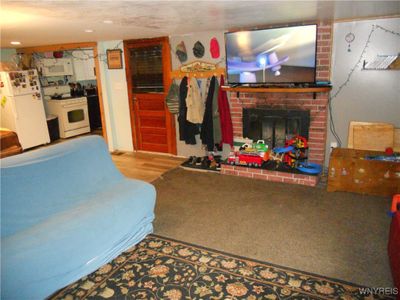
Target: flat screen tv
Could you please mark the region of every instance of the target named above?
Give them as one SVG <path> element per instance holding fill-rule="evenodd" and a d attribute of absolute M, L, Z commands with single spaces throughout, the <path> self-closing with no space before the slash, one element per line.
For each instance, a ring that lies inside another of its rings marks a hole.
<path fill-rule="evenodd" d="M 306 25 L 267 29 L 246 31 L 231 32 L 225 33 L 225 38 L 227 79 L 229 84 L 248 84 L 253 85 L 315 83 L 316 65 L 316 51 L 317 25 Z"/>

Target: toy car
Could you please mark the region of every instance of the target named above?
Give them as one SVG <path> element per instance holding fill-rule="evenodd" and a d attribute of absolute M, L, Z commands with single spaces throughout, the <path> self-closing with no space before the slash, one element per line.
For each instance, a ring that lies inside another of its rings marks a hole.
<path fill-rule="evenodd" d="M 263 157 L 256 153 L 240 153 L 229 156 L 227 162 L 228 163 L 232 165 L 241 165 L 248 166 L 261 167 L 264 161 Z"/>

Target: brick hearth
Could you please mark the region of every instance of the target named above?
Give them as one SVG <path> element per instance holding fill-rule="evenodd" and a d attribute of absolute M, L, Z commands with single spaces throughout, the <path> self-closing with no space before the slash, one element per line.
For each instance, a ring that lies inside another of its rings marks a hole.
<path fill-rule="evenodd" d="M 264 180 L 276 182 L 297 184 L 311 186 L 316 186 L 319 180 L 319 176 L 314 176 L 275 171 L 263 169 L 250 168 L 241 166 L 223 165 L 221 167 L 221 172 L 222 174 L 239 176 Z"/>
<path fill-rule="evenodd" d="M 297 109 L 310 111 L 309 146 L 309 161 L 320 164 L 324 164 L 326 138 L 327 132 L 327 123 L 328 101 L 329 93 L 316 93 L 315 98 L 313 93 L 242 93 L 230 92 L 230 99 L 234 136 L 241 137 L 243 132 L 242 119 L 243 108 L 253 108 L 261 106 L 267 106 L 278 109 Z M 224 174 L 234 175 L 274 181 L 308 185 L 315 186 L 318 182 L 319 176 L 312 176 L 295 174 L 236 166 L 223 165 L 221 171 Z M 330 81 L 331 46 L 332 42 L 332 27 L 330 23 L 319 23 L 317 30 L 318 34 L 317 43 L 317 81 Z"/>

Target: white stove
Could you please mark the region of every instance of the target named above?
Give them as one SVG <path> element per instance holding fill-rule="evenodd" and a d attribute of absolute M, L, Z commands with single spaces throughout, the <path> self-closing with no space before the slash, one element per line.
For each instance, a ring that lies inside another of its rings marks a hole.
<path fill-rule="evenodd" d="M 54 115 L 58 115 L 60 138 L 66 138 L 74 136 L 81 134 L 90 132 L 89 118 L 88 111 L 87 101 L 86 97 L 80 97 L 76 98 L 64 98 L 60 100 L 46 100 L 47 108 L 47 112 Z"/>

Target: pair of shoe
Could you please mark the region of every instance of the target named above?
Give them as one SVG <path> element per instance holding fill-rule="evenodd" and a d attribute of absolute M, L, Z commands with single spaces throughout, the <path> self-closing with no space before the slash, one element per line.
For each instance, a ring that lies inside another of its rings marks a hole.
<path fill-rule="evenodd" d="M 191 156 L 190 155 L 188 162 L 187 160 L 188 164 L 189 164 L 193 166 L 200 166 L 202 164 L 202 160 L 201 157 Z"/>
<path fill-rule="evenodd" d="M 210 165 L 210 160 L 206 157 L 208 156 L 204 156 L 201 162 L 201 165 L 203 169 L 208 169 Z"/>
<path fill-rule="evenodd" d="M 196 158 L 196 156 L 190 156 L 187 162 L 186 163 L 190 165 L 191 165 L 195 164 Z"/>

